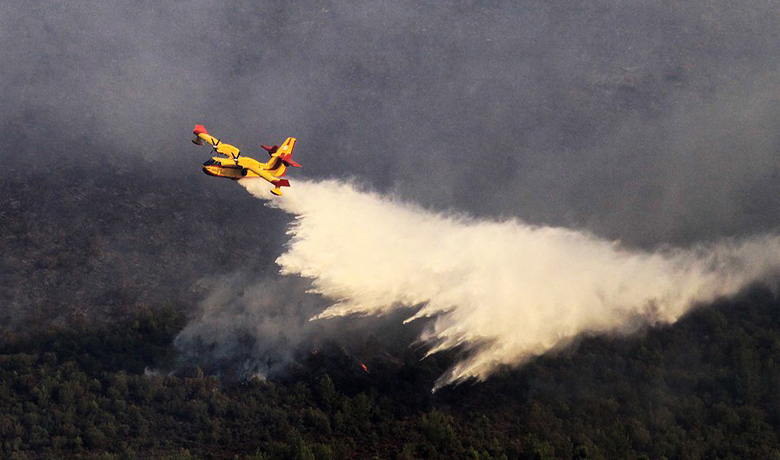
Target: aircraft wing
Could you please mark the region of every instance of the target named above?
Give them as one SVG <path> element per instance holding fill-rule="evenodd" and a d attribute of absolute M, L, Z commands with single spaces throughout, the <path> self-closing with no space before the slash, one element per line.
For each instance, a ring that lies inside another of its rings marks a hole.
<path fill-rule="evenodd" d="M 193 133 L 195 136 L 192 140 L 193 143 L 197 145 L 205 145 L 204 142 L 216 147 L 220 140 L 214 137 L 209 134 L 203 125 L 197 124 L 196 123 Z"/>
<path fill-rule="evenodd" d="M 240 150 L 234 146 L 220 141 L 221 140 L 209 134 L 203 125 L 195 125 L 193 133 L 196 137 L 193 139 L 193 143 L 200 145 L 205 145 L 204 142 L 212 146 L 217 153 L 224 155 L 230 158 L 235 159 L 240 156 Z"/>
<path fill-rule="evenodd" d="M 289 181 L 273 175 L 266 170 L 261 168 L 259 168 L 252 166 L 248 165 L 245 167 L 275 186 L 276 187 L 270 191 L 277 196 L 281 196 L 282 193 L 280 187 L 289 187 L 290 185 Z"/>
<path fill-rule="evenodd" d="M 272 182 L 278 179 L 278 178 L 274 176 L 265 170 L 261 168 L 259 168 L 252 166 L 246 166 L 247 168 L 248 169 L 269 182 Z"/>
<path fill-rule="evenodd" d="M 220 154 L 226 155 L 228 157 L 233 159 L 237 159 L 240 155 L 240 150 L 234 146 L 229 144 L 223 143 L 217 139 L 217 143 L 214 147 L 216 152 Z"/>

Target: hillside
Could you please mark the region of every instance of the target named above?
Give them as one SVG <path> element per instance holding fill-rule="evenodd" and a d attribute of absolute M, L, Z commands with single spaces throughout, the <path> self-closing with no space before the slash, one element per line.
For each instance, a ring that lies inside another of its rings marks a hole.
<path fill-rule="evenodd" d="M 456 359 L 457 351 L 421 359 L 425 351 L 370 329 L 352 331 L 343 338 L 301 344 L 284 370 L 265 381 L 183 360 L 172 343 L 207 292 L 199 280 L 212 274 L 241 270 L 262 274 L 275 269 L 268 263 L 280 250 L 286 216 L 262 206 L 233 183 L 206 182 L 196 173 L 172 177 L 150 166 L 98 176 L 88 174 L 94 164 L 62 168 L 42 182 L 21 175 L 0 184 L 4 331 L 0 348 L 0 430 L 3 456 L 10 458 L 441 458 L 519 459 L 572 458 L 780 458 L 780 297 L 766 288 L 754 285 L 735 297 L 701 307 L 675 325 L 648 329 L 634 337 L 584 337 L 578 344 L 517 369 L 505 369 L 484 383 L 472 382 L 430 394 L 434 381 Z"/>
<path fill-rule="evenodd" d="M 24 339 L 4 341 L 0 350 L 0 430 L 4 456 L 11 458 L 65 457 L 72 458 L 281 458 L 294 459 L 369 458 L 498 458 L 521 459 L 572 458 L 778 458 L 778 430 L 780 426 L 780 298 L 763 288 L 753 288 L 737 298 L 698 311 L 676 325 L 647 331 L 642 337 L 618 339 L 592 338 L 583 340 L 575 350 L 539 359 L 520 370 L 508 370 L 484 383 L 466 384 L 431 394 L 429 388 L 452 358 L 439 356 L 420 360 L 420 353 L 410 349 L 399 355 L 382 354 L 365 361 L 367 373 L 340 346 L 325 347 L 316 354 L 301 354 L 297 369 L 281 380 L 221 380 L 196 369 L 165 375 L 148 369 L 176 363 L 169 342 L 182 323 L 181 315 L 169 309 L 143 311 L 133 318 L 109 326 L 45 330 Z"/>

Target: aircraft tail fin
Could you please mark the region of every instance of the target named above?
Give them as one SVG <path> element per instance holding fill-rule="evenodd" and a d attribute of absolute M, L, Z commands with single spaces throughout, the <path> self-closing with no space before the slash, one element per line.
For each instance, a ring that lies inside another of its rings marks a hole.
<path fill-rule="evenodd" d="M 269 173 L 276 177 L 281 177 L 285 175 L 287 167 L 301 167 L 301 165 L 293 160 L 292 157 L 295 145 L 297 140 L 289 136 L 281 146 L 275 146 L 271 147 L 267 146 L 262 146 L 272 157 L 267 164 L 267 168 Z"/>
<path fill-rule="evenodd" d="M 296 138 L 288 137 L 282 145 L 276 151 L 281 159 L 287 166 L 291 166 L 300 167 L 300 165 L 292 160 L 293 153 L 297 140 Z"/>

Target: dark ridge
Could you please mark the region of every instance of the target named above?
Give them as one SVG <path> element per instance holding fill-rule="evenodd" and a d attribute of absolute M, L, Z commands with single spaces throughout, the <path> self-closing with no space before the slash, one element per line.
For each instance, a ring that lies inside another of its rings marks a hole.
<path fill-rule="evenodd" d="M 125 315 L 140 307 L 167 303 L 185 310 L 203 295 L 202 279 L 242 269 L 261 273 L 269 268 L 281 249 L 287 217 L 281 212 L 269 209 L 234 182 L 207 180 L 194 161 L 191 168 L 181 170 L 140 160 L 114 160 L 104 163 L 97 157 L 85 157 L 49 171 L 34 165 L 0 182 L 0 315 L 3 327 L 15 331 L 48 324 L 70 324 L 74 319 L 90 321 Z"/>

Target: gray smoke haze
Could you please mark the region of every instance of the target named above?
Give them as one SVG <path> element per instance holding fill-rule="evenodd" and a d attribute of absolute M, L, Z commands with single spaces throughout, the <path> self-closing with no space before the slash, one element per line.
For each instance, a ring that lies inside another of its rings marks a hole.
<path fill-rule="evenodd" d="M 531 224 L 560 225 L 648 249 L 666 245 L 693 246 L 700 242 L 774 232 L 780 222 L 780 190 L 777 158 L 780 151 L 780 7 L 775 0 L 673 2 L 669 1 L 399 2 L 367 1 L 242 2 L 190 1 L 140 2 L 44 0 L 0 3 L 0 121 L 8 138 L 0 154 L 6 163 L 20 153 L 38 153 L 56 164 L 89 155 L 111 158 L 132 159 L 180 174 L 195 174 L 206 153 L 188 143 L 193 123 L 203 122 L 211 132 L 253 154 L 261 143 L 277 143 L 289 135 L 298 137 L 297 157 L 309 179 L 352 178 L 428 208 L 499 220 L 516 217 Z M 247 304 L 215 286 L 199 320 L 229 316 L 230 306 Z M 247 313 L 256 337 L 276 337 L 261 315 Z M 258 281 L 233 273 L 231 285 L 254 290 Z M 297 297 L 297 287 L 285 291 L 259 283 L 275 295 Z M 279 327 L 308 318 L 302 316 L 281 320 Z M 219 339 L 230 332 L 202 331 Z M 214 180 L 205 187 L 230 186 Z M 257 232 L 281 232 L 277 226 Z"/>
<path fill-rule="evenodd" d="M 780 7 L 772 0 L 741 2 L 545 2 L 225 2 L 191 1 L 131 4 L 123 2 L 5 2 L 0 9 L 2 123 L 14 134 L 52 136 L 82 142 L 88 153 L 135 156 L 177 167 L 205 156 L 184 142 L 196 120 L 250 153 L 261 143 L 276 142 L 291 134 L 300 138 L 299 154 L 310 177 L 356 177 L 426 205 L 490 216 L 518 216 L 527 221 L 588 228 L 602 235 L 646 246 L 752 233 L 775 228 L 778 222 L 777 168 L 780 79 Z M 67 144 L 50 153 L 56 158 L 74 155 L 82 146 Z"/>
<path fill-rule="evenodd" d="M 416 340 L 422 330 L 423 324 L 402 325 L 406 313 L 366 317 L 335 318 L 328 321 L 309 321 L 312 317 L 320 313 L 330 305 L 330 301 L 310 293 L 310 281 L 297 277 L 268 275 L 261 277 L 251 272 L 242 272 L 229 275 L 204 279 L 200 284 L 210 293 L 200 304 L 193 320 L 176 336 L 175 345 L 180 354 L 175 370 L 185 370 L 197 366 L 209 373 L 238 378 L 285 376 L 299 363 L 299 358 L 335 344 L 355 359 L 368 359 L 391 352 L 403 351 Z"/>
<path fill-rule="evenodd" d="M 203 366 L 211 373 L 232 372 L 242 377 L 258 376 L 264 378 L 270 374 L 283 371 L 290 362 L 293 353 L 303 342 L 310 341 L 313 336 L 322 332 L 323 325 L 309 322 L 305 319 L 323 309 L 322 302 L 315 297 L 306 295 L 304 283 L 292 277 L 259 279 L 253 274 L 236 274 L 203 281 L 211 293 L 201 304 L 196 320 L 191 322 L 177 337 L 175 345 L 182 353 L 181 362 Z"/>

